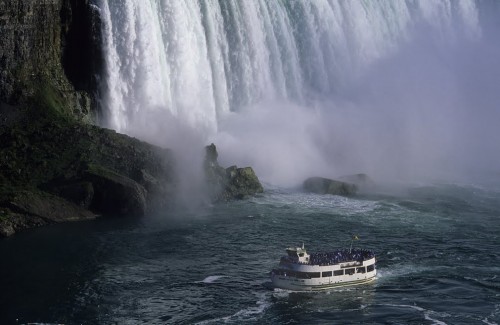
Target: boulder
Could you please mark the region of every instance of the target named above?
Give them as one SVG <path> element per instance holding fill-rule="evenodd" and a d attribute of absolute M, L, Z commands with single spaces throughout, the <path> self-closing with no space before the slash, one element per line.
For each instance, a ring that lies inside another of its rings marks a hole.
<path fill-rule="evenodd" d="M 263 192 L 263 188 L 258 178 L 255 173 L 251 167 L 238 168 L 237 166 L 231 166 L 225 170 L 226 174 L 226 184 L 224 194 L 225 199 L 230 199 L 232 198 L 241 199 L 254 194 Z"/>
<path fill-rule="evenodd" d="M 346 196 L 350 196 L 356 194 L 358 189 L 356 185 L 349 183 L 330 179 L 321 177 L 311 177 L 304 181 L 303 188 L 308 191 L 319 194 L 328 194 Z"/>
<path fill-rule="evenodd" d="M 114 215 L 144 215 L 146 211 L 146 202 L 147 192 L 145 188 L 133 180 L 103 167 L 96 165 L 91 165 L 84 175 L 85 179 L 93 184 L 94 194 L 90 208 L 94 211 L 105 214 Z"/>
<path fill-rule="evenodd" d="M 263 193 L 263 188 L 257 176 L 251 167 L 238 168 L 237 166 L 233 166 L 226 168 L 221 167 L 217 162 L 218 155 L 215 144 L 212 144 L 206 147 L 205 166 L 205 175 L 210 194 L 212 201 L 228 201 L 236 199 L 241 199 L 259 193 Z"/>

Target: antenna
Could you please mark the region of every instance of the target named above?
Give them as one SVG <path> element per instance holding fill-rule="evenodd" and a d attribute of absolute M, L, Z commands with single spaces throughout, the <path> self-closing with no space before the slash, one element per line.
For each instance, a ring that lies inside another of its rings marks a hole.
<path fill-rule="evenodd" d="M 353 234 L 352 235 L 351 240 L 349 253 L 351 253 L 352 249 L 353 241 L 355 240 L 359 240 L 359 237 L 357 235 Z"/>

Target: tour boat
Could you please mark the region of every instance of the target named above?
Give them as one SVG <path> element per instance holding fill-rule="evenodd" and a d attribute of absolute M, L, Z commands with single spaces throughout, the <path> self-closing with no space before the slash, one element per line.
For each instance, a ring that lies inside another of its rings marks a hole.
<path fill-rule="evenodd" d="M 288 255 L 281 257 L 278 268 L 271 270 L 271 280 L 274 288 L 278 288 L 296 291 L 312 291 L 329 289 L 341 286 L 362 284 L 370 282 L 374 280 L 376 275 L 375 256 L 373 252 L 362 249 L 344 249 L 323 253 L 314 253 L 308 254 L 303 244 L 302 247 L 290 248 L 285 249 Z"/>

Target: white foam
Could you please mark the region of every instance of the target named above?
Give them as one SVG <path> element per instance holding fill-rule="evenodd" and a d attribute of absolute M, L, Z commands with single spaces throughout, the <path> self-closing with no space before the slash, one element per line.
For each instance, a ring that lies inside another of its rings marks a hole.
<path fill-rule="evenodd" d="M 253 321 L 257 320 L 259 315 L 263 314 L 263 312 L 272 304 L 268 301 L 269 295 L 265 293 L 261 294 L 258 294 L 258 299 L 255 306 L 250 306 L 239 311 L 232 315 L 213 319 L 195 323 L 200 325 L 217 323 L 236 322 Z"/>
<path fill-rule="evenodd" d="M 420 307 L 416 305 L 408 305 L 388 304 L 384 305 L 387 306 L 405 308 L 409 308 L 423 313 L 425 319 L 432 322 L 437 325 L 446 325 L 448 324 L 444 322 L 434 318 L 430 316 L 432 315 L 437 315 L 443 317 L 447 317 L 450 315 L 446 313 L 440 313 Z"/>
<path fill-rule="evenodd" d="M 197 283 L 213 283 L 222 278 L 226 278 L 228 276 L 220 275 L 212 275 L 207 277 L 201 281 L 197 281 Z"/>

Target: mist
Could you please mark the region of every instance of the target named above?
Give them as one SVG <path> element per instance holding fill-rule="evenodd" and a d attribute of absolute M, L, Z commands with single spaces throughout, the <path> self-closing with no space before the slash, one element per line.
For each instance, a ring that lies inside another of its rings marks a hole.
<path fill-rule="evenodd" d="M 293 186 L 312 176 L 336 177 L 356 173 L 367 173 L 370 177 L 384 181 L 473 181 L 479 177 L 500 176 L 500 130 L 498 126 L 500 119 L 500 48 L 498 40 L 485 37 L 474 40 L 464 38 L 439 42 L 427 34 L 428 30 L 425 26 L 414 30 L 412 35 L 397 51 L 372 63 L 360 76 L 329 97 L 319 98 L 307 105 L 298 105 L 285 102 L 263 103 L 250 107 L 223 120 L 215 140 L 224 156 L 224 161 L 252 165 L 263 180 L 276 185 Z"/>
<path fill-rule="evenodd" d="M 205 156 L 206 137 L 207 131 L 194 128 L 187 122 L 173 115 L 163 107 L 157 107 L 153 110 L 148 110 L 137 117 L 133 121 L 128 127 L 128 134 L 163 148 L 167 148 L 172 151 L 174 158 L 173 166 L 175 169 L 175 189 L 172 193 L 173 197 L 171 201 L 173 205 L 169 208 L 181 210 L 185 213 L 197 213 L 204 209 L 210 202 L 209 196 L 206 189 L 205 177 L 203 167 Z"/>

